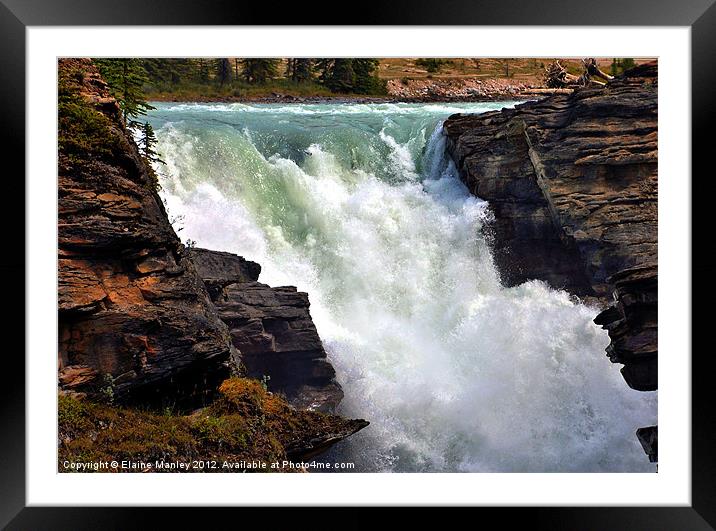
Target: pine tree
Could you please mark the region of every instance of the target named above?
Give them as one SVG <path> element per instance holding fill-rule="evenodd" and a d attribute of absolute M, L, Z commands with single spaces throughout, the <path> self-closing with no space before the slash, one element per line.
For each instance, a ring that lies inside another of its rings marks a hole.
<path fill-rule="evenodd" d="M 100 59 L 96 61 L 103 78 L 109 87 L 111 93 L 116 99 L 120 107 L 124 121 L 130 127 L 138 125 L 133 119 L 146 114 L 148 110 L 155 109 L 144 99 L 143 86 L 149 81 L 141 59 Z"/>
<path fill-rule="evenodd" d="M 621 69 L 620 60 L 614 57 L 610 66 L 610 72 L 612 76 L 617 76 L 619 73 Z"/>
<path fill-rule="evenodd" d="M 152 126 L 149 122 L 144 122 L 140 127 L 140 129 L 138 145 L 140 153 L 149 163 L 157 163 L 166 164 L 160 157 L 160 155 L 155 151 L 154 147 L 157 143 L 157 139 Z"/>
<path fill-rule="evenodd" d="M 448 60 L 436 58 L 420 58 L 415 61 L 415 65 L 425 68 L 428 73 L 435 73 L 439 72 L 444 65 L 448 63 Z"/>
<path fill-rule="evenodd" d="M 621 61 L 622 72 L 623 72 L 630 69 L 635 67 L 637 65 L 636 64 L 633 58 L 623 58 Z"/>
<path fill-rule="evenodd" d="M 360 94 L 382 94 L 386 92 L 386 82 L 378 77 L 378 71 L 379 61 L 376 59 L 352 59 L 352 67 L 354 71 L 354 75 L 353 92 Z"/>
<path fill-rule="evenodd" d="M 278 71 L 279 59 L 244 59 L 241 61 L 242 67 L 242 74 L 246 82 L 254 84 L 263 84 L 277 75 Z"/>
<path fill-rule="evenodd" d="M 200 58 L 195 60 L 195 76 L 199 82 L 204 83 L 208 83 L 210 80 L 210 68 L 209 61 L 205 59 Z"/>
<path fill-rule="evenodd" d="M 150 81 L 155 82 L 159 82 L 170 83 L 175 85 L 191 78 L 193 70 L 193 65 L 191 59 L 173 58 L 153 58 L 142 60 L 142 64 Z"/>
<path fill-rule="evenodd" d="M 285 74 L 285 77 L 295 83 L 299 83 L 312 80 L 313 76 L 313 60 L 308 58 L 289 58 L 287 61 L 287 66 Z"/>
<path fill-rule="evenodd" d="M 370 58 L 360 59 L 336 58 L 332 59 L 322 58 L 323 59 L 312 60 L 310 66 L 310 72 L 319 71 L 318 81 L 334 92 L 340 92 L 344 93 L 353 92 L 363 94 L 384 94 L 386 90 L 386 82 L 378 77 L 379 60 Z M 296 71 L 300 71 L 300 66 L 296 65 Z"/>
<path fill-rule="evenodd" d="M 319 82 L 325 84 L 330 77 L 334 61 L 333 59 L 325 58 L 315 59 L 315 69 L 320 73 L 318 78 Z"/>
<path fill-rule="evenodd" d="M 293 80 L 298 83 L 309 81 L 313 80 L 313 59 L 307 58 L 302 58 L 300 59 L 294 59 L 293 76 Z"/>
<path fill-rule="evenodd" d="M 287 59 L 287 64 L 285 72 L 285 77 L 291 81 L 295 81 L 295 63 L 296 59 L 290 58 Z"/>
<path fill-rule="evenodd" d="M 316 67 L 320 72 L 319 81 L 334 92 L 351 92 L 353 88 L 355 74 L 352 64 L 353 59 L 341 58 L 337 58 L 331 59 L 325 58 L 316 60 Z"/>
<path fill-rule="evenodd" d="M 610 73 L 613 77 L 621 74 L 626 71 L 636 66 L 636 64 L 633 58 L 613 58 L 612 62 L 610 66 Z"/>
<path fill-rule="evenodd" d="M 226 82 L 231 80 L 231 66 L 230 62 L 228 58 L 221 58 L 216 60 L 216 70 L 217 74 L 216 76 L 219 81 L 222 87 Z"/>
<path fill-rule="evenodd" d="M 332 71 L 330 79 L 327 84 L 330 89 L 336 92 L 351 92 L 353 88 L 355 72 L 352 65 L 353 61 L 352 59 L 340 58 L 338 59 L 334 59 Z"/>

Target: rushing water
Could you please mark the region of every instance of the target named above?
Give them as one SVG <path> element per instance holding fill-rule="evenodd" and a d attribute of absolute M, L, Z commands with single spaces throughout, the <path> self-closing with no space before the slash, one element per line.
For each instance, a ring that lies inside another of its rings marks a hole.
<path fill-rule="evenodd" d="M 372 425 L 334 449 L 326 459 L 355 461 L 357 471 L 654 471 L 633 434 L 636 428 L 656 422 L 656 394 L 631 391 L 603 352 L 609 337 L 592 322 L 596 310 L 574 302 L 568 295 L 535 280 L 514 288 L 502 288 L 481 228 L 489 213 L 485 202 L 469 195 L 445 154 L 440 122 L 454 112 L 483 112 L 510 104 L 353 104 L 269 105 L 160 103 L 150 116 L 166 166 L 160 167 L 163 198 L 180 236 L 203 247 L 237 253 L 262 264 L 261 281 L 272 285 L 294 285 L 309 293 L 314 320 L 346 394 L 340 413 L 368 419 Z"/>

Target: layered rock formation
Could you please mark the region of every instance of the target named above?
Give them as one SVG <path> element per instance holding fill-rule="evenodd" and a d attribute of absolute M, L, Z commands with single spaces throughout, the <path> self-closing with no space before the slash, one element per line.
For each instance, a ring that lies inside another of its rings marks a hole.
<path fill-rule="evenodd" d="M 581 295 L 595 295 L 607 301 L 613 288 L 607 278 L 623 269 L 657 261 L 657 99 L 656 64 L 643 65 L 602 88 L 585 88 L 568 95 L 558 95 L 505 110 L 477 115 L 454 115 L 443 124 L 449 149 L 468 187 L 476 195 L 489 201 L 496 219 L 492 227 L 498 266 L 503 273 L 505 284 L 512 285 L 536 278 Z"/>
<path fill-rule="evenodd" d="M 658 381 L 657 375 L 658 333 L 658 302 L 657 269 L 655 265 L 646 265 L 623 270 L 609 278 L 615 287 L 614 292 L 615 303 L 595 317 L 595 322 L 607 330 L 612 341 L 606 350 L 611 362 L 625 364 L 621 372 L 629 386 L 639 391 L 651 391 L 657 389 Z"/>
<path fill-rule="evenodd" d="M 249 377 L 260 378 L 268 376 L 268 389 L 285 394 L 290 403 L 301 409 L 332 411 L 344 395 L 335 378 L 335 371 L 326 358 L 326 354 L 315 326 L 310 316 L 308 294 L 297 291 L 295 287 L 273 287 L 257 282 L 261 269 L 259 265 L 232 254 L 193 248 L 190 253 L 200 275 L 203 279 L 222 320 L 228 325 L 233 343 L 242 352 L 242 361 Z"/>
<path fill-rule="evenodd" d="M 58 204 L 58 254 L 59 386 L 61 393 L 75 397 L 91 396 L 113 404 L 170 407 L 186 411 L 214 402 L 221 382 L 248 369 L 248 376 L 270 376 L 270 387 L 285 393 L 295 406 L 307 409 L 331 410 L 343 397 L 308 311 L 308 297 L 290 287 L 272 288 L 256 282 L 261 266 L 226 253 L 185 249 L 172 229 L 157 190 L 156 178 L 125 127 L 118 106 L 90 60 L 72 59 L 59 61 L 60 101 Z M 288 457 L 317 453 L 367 425 L 366 421 L 353 421 L 282 406 L 282 412 L 272 429 Z"/>
<path fill-rule="evenodd" d="M 61 148 L 59 158 L 58 195 L 58 254 L 59 380 L 61 389 L 78 392 L 110 394 L 116 400 L 159 401 L 163 400 L 202 402 L 235 367 L 237 354 L 231 344 L 227 328 L 220 319 L 180 241 L 171 227 L 161 200 L 155 190 L 154 178 L 120 119 L 119 107 L 90 61 L 64 59 L 59 66 L 65 83 L 73 83 L 82 97 L 108 118 L 102 123 L 100 114 L 96 119 L 110 148 L 100 154 L 69 154 Z"/>
<path fill-rule="evenodd" d="M 628 384 L 638 390 L 654 390 L 657 384 L 657 64 L 647 62 L 602 87 L 577 89 L 571 94 L 560 94 L 509 109 L 477 115 L 453 115 L 444 123 L 448 149 L 471 193 L 489 201 L 495 219 L 487 228 L 493 246 L 495 261 L 505 284 L 511 286 L 536 278 L 581 297 L 590 298 L 606 308 L 613 297 L 617 302 L 598 316 L 597 321 L 609 331 L 611 342 L 607 352 L 611 360 L 625 365 L 622 372 Z"/>

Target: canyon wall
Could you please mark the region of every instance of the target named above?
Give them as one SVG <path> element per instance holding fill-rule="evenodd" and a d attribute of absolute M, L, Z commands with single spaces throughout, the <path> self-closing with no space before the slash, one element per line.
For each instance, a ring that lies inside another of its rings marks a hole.
<path fill-rule="evenodd" d="M 220 319 L 180 241 L 171 227 L 151 173 L 122 122 L 118 105 L 90 61 L 64 59 L 59 66 L 63 82 L 78 86 L 81 96 L 103 114 L 92 115 L 86 132 L 71 130 L 79 145 L 60 149 L 58 168 L 58 257 L 59 383 L 61 389 L 86 394 L 110 394 L 119 401 L 161 402 L 167 399 L 200 403 L 237 367 L 238 353 L 231 344 L 228 330 Z M 88 148 L 80 144 L 82 134 L 98 136 L 97 142 L 86 141 Z M 90 147 L 102 144 L 102 151 L 93 152 Z M 78 103 L 76 113 L 83 112 Z"/>
<path fill-rule="evenodd" d="M 448 149 L 471 193 L 490 202 L 493 220 L 486 228 L 492 243 L 495 261 L 505 285 L 511 286 L 535 278 L 600 305 L 604 310 L 595 321 L 607 329 L 612 341 L 606 352 L 613 362 L 624 364 L 622 374 L 630 387 L 644 391 L 657 389 L 657 63 L 642 64 L 602 87 L 586 87 L 569 94 L 560 94 L 500 111 L 476 115 L 453 115 L 444 123 Z"/>
<path fill-rule="evenodd" d="M 60 394 L 80 398 L 88 397 L 110 403 L 154 408 L 167 407 L 188 411 L 214 402 L 221 382 L 233 375 L 265 378 L 270 390 L 281 393 L 296 409 L 332 411 L 343 396 L 309 313 L 308 296 L 292 287 L 273 288 L 257 282 L 260 266 L 231 254 L 185 248 L 173 230 L 157 189 L 156 177 L 124 125 L 119 107 L 91 61 L 83 59 L 59 60 L 60 94 L 60 145 L 58 165 L 58 376 Z M 366 426 L 368 422 L 321 416 L 310 417 L 295 409 L 295 421 L 305 427 L 310 438 L 285 447 L 288 456 L 320 451 Z M 323 434 L 321 425 L 331 429 Z"/>

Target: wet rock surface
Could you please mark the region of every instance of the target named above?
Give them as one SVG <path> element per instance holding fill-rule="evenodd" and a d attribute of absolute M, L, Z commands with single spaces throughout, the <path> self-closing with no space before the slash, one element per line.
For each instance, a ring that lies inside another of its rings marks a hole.
<path fill-rule="evenodd" d="M 233 343 L 242 353 L 242 361 L 248 376 L 258 378 L 269 377 L 267 384 L 270 390 L 283 393 L 291 404 L 301 409 L 332 411 L 344 395 L 335 378 L 335 371 L 328 360 L 320 338 L 310 315 L 308 295 L 292 287 L 273 287 L 257 282 L 261 266 L 236 255 L 202 249 L 191 249 L 190 254 L 200 275 L 205 281 L 222 320 L 228 325 Z"/>
<path fill-rule="evenodd" d="M 658 388 L 658 294 L 657 269 L 654 264 L 624 270 L 609 278 L 615 287 L 614 293 L 615 303 L 595 317 L 595 322 L 607 330 L 611 340 L 606 352 L 612 362 L 624 364 L 621 372 L 629 386 L 639 391 L 652 391 Z"/>
<path fill-rule="evenodd" d="M 658 426 L 650 426 L 648 427 L 640 428 L 636 431 L 637 437 L 645 452 L 649 457 L 650 462 L 658 462 Z"/>
<path fill-rule="evenodd" d="M 605 309 L 595 321 L 608 330 L 611 341 L 606 353 L 613 362 L 625 364 L 621 374 L 632 388 L 645 391 L 657 389 L 657 64 L 644 63 L 602 87 L 576 89 L 572 94 L 559 94 L 500 111 L 476 115 L 453 114 L 444 124 L 449 150 L 465 183 L 474 195 L 489 201 L 494 220 L 486 228 L 492 241 L 495 261 L 504 283 L 510 287 L 531 279 L 543 280 L 552 286 L 599 303 Z"/>

